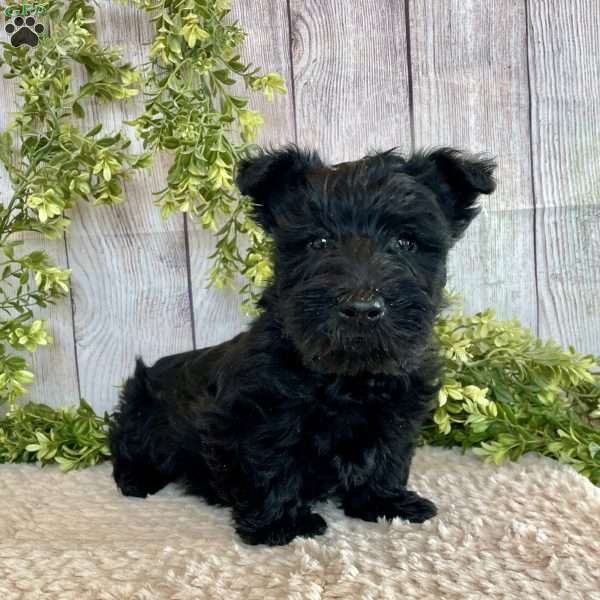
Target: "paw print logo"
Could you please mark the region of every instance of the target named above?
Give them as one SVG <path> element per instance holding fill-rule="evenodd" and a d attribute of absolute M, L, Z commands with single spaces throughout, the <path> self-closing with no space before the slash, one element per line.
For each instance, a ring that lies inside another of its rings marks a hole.
<path fill-rule="evenodd" d="M 10 41 L 14 47 L 18 47 L 24 44 L 34 47 L 37 46 L 39 39 L 38 35 L 44 32 L 44 26 L 41 24 L 36 24 L 36 20 L 32 15 L 25 18 L 17 16 L 12 23 L 8 22 L 5 26 L 5 32 L 11 36 Z"/>

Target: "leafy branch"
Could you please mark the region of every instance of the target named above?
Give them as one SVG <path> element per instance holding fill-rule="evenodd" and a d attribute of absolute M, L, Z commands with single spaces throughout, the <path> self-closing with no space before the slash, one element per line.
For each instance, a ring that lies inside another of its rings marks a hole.
<path fill-rule="evenodd" d="M 6 416 L 0 419 L 0 463 L 13 462 L 37 462 L 41 464 L 58 463 L 62 471 L 92 466 L 106 459 L 110 454 L 107 441 L 108 429 L 108 415 L 99 418 L 83 399 L 78 408 L 54 409 L 42 404 L 30 403 L 23 406 L 12 406 Z"/>
<path fill-rule="evenodd" d="M 131 155 L 127 149 L 131 142 L 121 133 L 100 135 L 102 125 L 97 125 L 84 134 L 77 126 L 77 120 L 84 115 L 84 101 L 92 97 L 105 101 L 126 99 L 139 93 L 141 76 L 129 63 L 122 63 L 120 51 L 100 46 L 95 38 L 94 9 L 83 0 L 62 1 L 55 0 L 48 5 L 48 15 L 52 24 L 52 37 L 43 36 L 34 51 L 26 45 L 15 47 L 3 42 L 0 58 L 0 68 L 5 67 L 4 79 L 17 79 L 18 109 L 6 131 L 0 133 L 0 162 L 8 175 L 11 191 L 0 190 L 0 249 L 5 259 L 1 262 L 0 291 L 0 402 L 13 402 L 26 391 L 24 386 L 34 380 L 24 357 L 10 354 L 8 349 L 33 351 L 51 341 L 44 321 L 34 318 L 34 309 L 54 303 L 68 293 L 69 270 L 55 266 L 46 252 L 38 249 L 27 254 L 19 253 L 26 234 L 40 234 L 50 239 L 61 238 L 70 222 L 68 213 L 81 199 L 96 204 L 114 204 L 123 200 L 123 183 L 133 171 L 149 164 L 149 154 Z M 73 83 L 73 66 L 84 65 L 88 81 L 75 91 Z"/>
<path fill-rule="evenodd" d="M 570 346 L 566 351 L 553 341 L 543 342 L 516 321 L 497 321 L 491 309 L 467 317 L 460 309 L 437 320 L 436 331 L 446 364 L 446 378 L 432 419 L 423 430 L 422 443 L 470 448 L 487 462 L 501 463 L 506 457 L 514 461 L 527 452 L 536 452 L 569 464 L 596 484 L 600 482 L 600 358 L 578 353 Z"/>
<path fill-rule="evenodd" d="M 225 22 L 230 11 L 229 0 L 134 0 L 139 7 L 151 13 L 156 33 L 149 53 L 150 63 L 145 82 L 146 101 L 143 114 L 131 122 L 149 151 L 171 151 L 173 158 L 165 188 L 156 192 L 155 202 L 165 219 L 174 213 L 185 213 L 197 224 L 216 233 L 216 245 L 209 280 L 217 287 L 231 286 L 238 272 L 247 280 L 240 291 L 244 297 L 243 308 L 250 312 L 255 293 L 271 276 L 269 241 L 262 230 L 249 218 L 249 199 L 240 196 L 233 183 L 235 166 L 247 151 L 263 122 L 261 114 L 248 108 L 249 98 L 231 94 L 230 87 L 242 81 L 248 91 L 262 91 L 270 101 L 276 93 L 286 92 L 281 76 L 274 73 L 261 74 L 257 68 L 243 63 L 236 49 L 246 37 L 238 24 Z M 247 249 L 242 251 L 242 238 L 247 239 Z"/>

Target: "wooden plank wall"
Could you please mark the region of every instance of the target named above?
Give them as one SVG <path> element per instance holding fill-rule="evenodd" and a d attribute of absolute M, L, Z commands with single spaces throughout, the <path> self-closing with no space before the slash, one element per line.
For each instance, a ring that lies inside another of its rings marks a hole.
<path fill-rule="evenodd" d="M 536 214 L 534 235 L 536 242 L 536 271 L 539 294 L 539 334 L 600 354 L 600 41 L 598 34 L 600 23 L 600 3 L 592 0 L 532 0 L 529 4 L 529 24 L 528 55 L 531 95 L 531 148 Z"/>
<path fill-rule="evenodd" d="M 318 149 L 324 158 L 334 161 L 358 158 L 371 149 L 453 145 L 498 156 L 498 192 L 485 201 L 484 214 L 457 247 L 451 262 L 451 285 L 465 294 L 469 311 L 492 305 L 502 318 L 518 317 L 544 338 L 551 337 L 585 351 L 600 353 L 600 119 L 600 40 L 600 4 L 595 0 L 400 0 L 233 0 L 233 15 L 249 33 L 242 57 L 266 69 L 281 72 L 290 92 L 273 103 L 254 97 L 253 105 L 263 112 L 266 124 L 258 142 L 277 144 L 292 141 Z M 231 336 L 245 325 L 235 294 L 204 288 L 213 239 L 180 216 L 163 222 L 151 202 L 151 192 L 162 187 L 168 162 L 160 156 L 153 171 L 133 180 L 127 187 L 127 202 L 117 207 L 79 206 L 64 241 L 43 243 L 57 258 L 73 270 L 71 299 L 49 311 L 56 344 L 35 354 L 34 365 L 38 378 L 30 397 L 53 405 L 74 404 L 82 395 L 98 410 L 110 409 L 117 399 L 116 387 L 131 370 L 136 353 L 151 362 L 162 355 L 214 343 Z M 123 48 L 127 60 L 141 64 L 153 32 L 147 17 L 134 8 L 103 0 L 97 12 L 100 39 Z M 92 106 L 87 122 L 103 121 L 109 130 L 141 111 L 141 98 L 123 107 Z M 0 89 L 1 126 L 15 101 L 13 86 Z"/>

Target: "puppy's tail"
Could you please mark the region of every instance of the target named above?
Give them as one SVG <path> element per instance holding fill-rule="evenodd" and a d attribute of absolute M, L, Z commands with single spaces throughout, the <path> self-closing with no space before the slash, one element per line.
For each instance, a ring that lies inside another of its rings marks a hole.
<path fill-rule="evenodd" d="M 165 421 L 163 411 L 159 410 L 157 393 L 153 393 L 150 383 L 151 369 L 145 365 L 140 357 L 136 357 L 136 364 L 134 375 L 127 380 L 122 390 L 118 408 L 111 416 L 109 424 L 109 445 L 113 467 L 113 477 L 123 494 L 141 497 L 154 493 L 160 489 L 175 477 L 176 458 L 165 445 L 165 436 L 161 434 Z"/>
<path fill-rule="evenodd" d="M 127 379 L 120 392 L 120 400 L 117 408 L 111 416 L 109 428 L 109 440 L 113 457 L 120 454 L 128 454 L 125 442 L 141 436 L 143 429 L 142 425 L 146 418 L 152 411 L 154 400 L 149 380 L 148 368 L 138 355 L 133 376 Z"/>
<path fill-rule="evenodd" d="M 141 402 L 145 404 L 152 399 L 152 396 L 147 367 L 140 356 L 136 356 L 136 364 L 133 376 L 126 381 L 121 394 L 122 401 L 130 401 L 135 404 Z"/>

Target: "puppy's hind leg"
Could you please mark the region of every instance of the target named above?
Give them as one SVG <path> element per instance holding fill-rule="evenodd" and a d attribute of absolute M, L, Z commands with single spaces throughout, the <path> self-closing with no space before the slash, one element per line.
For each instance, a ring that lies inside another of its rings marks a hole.
<path fill-rule="evenodd" d="M 124 495 L 142 497 L 155 493 L 175 478 L 175 456 L 169 452 L 166 440 L 168 433 L 165 429 L 166 419 L 159 402 L 153 395 L 147 379 L 146 366 L 138 359 L 134 376 L 126 382 L 117 411 L 111 416 L 109 432 L 109 442 L 113 466 L 113 476 L 119 488 Z"/>

